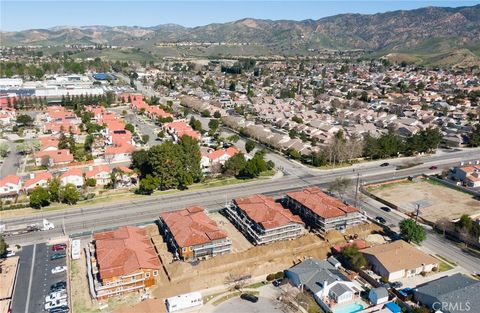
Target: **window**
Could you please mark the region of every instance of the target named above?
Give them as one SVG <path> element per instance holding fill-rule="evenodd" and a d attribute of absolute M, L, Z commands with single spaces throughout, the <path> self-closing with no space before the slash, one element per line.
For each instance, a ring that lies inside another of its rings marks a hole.
<path fill-rule="evenodd" d="M 158 270 L 154 270 L 156 271 L 153 271 L 153 276 L 158 276 Z"/>
<path fill-rule="evenodd" d="M 145 275 L 146 278 L 149 278 L 150 276 L 150 272 L 146 272 Z"/>

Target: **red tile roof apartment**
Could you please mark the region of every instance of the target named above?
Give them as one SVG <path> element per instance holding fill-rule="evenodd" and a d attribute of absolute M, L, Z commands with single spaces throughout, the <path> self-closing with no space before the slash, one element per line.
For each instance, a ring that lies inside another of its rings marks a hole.
<path fill-rule="evenodd" d="M 105 299 L 113 296 L 124 295 L 136 291 L 141 292 L 146 288 L 155 284 L 155 280 L 158 275 L 161 265 L 153 245 L 147 236 L 145 230 L 141 228 L 126 226 L 112 231 L 102 232 L 94 234 L 88 257 L 91 263 L 93 278 L 93 283 L 97 299 Z"/>
<path fill-rule="evenodd" d="M 231 242 L 226 232 L 219 228 L 215 222 L 209 218 L 202 207 L 196 206 L 182 210 L 162 213 L 159 220 L 160 229 L 169 247 L 178 258 L 185 260 L 200 259 L 227 253 L 231 252 Z"/>
<path fill-rule="evenodd" d="M 311 187 L 306 189 L 287 193 L 286 202 L 292 211 L 300 215 L 307 224 L 323 232 L 334 229 L 339 230 L 343 230 L 351 226 L 364 223 L 366 219 L 365 215 L 361 213 L 358 209 L 342 202 L 341 200 L 328 195 L 323 192 L 317 187 Z"/>
<path fill-rule="evenodd" d="M 283 208 L 281 204 L 275 202 L 272 198 L 262 195 L 253 195 L 246 198 L 234 199 L 231 205 L 226 208 L 226 212 L 229 218 L 240 231 L 256 245 L 266 244 L 281 240 L 292 239 L 299 237 L 304 233 L 304 224 L 298 216 L 294 215 L 287 209 Z"/>

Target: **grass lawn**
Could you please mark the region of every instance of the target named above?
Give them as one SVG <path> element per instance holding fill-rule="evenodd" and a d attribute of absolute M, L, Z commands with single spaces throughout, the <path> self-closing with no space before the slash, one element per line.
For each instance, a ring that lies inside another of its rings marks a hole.
<path fill-rule="evenodd" d="M 263 281 L 255 283 L 254 283 L 245 287 L 247 289 L 253 289 L 262 287 L 266 285 L 267 283 Z"/>
<path fill-rule="evenodd" d="M 442 255 L 435 254 L 435 258 L 436 257 L 441 260 L 450 264 L 455 265 L 456 265 L 456 263 L 450 260 L 445 258 L 446 257 L 440 256 Z"/>
<path fill-rule="evenodd" d="M 228 300 L 239 296 L 243 293 L 246 293 L 257 296 L 259 295 L 259 292 L 257 291 L 245 291 L 243 292 L 237 291 L 228 294 L 213 302 L 212 304 L 215 306 L 217 306 L 222 303 Z"/>
<path fill-rule="evenodd" d="M 442 272 L 447 271 L 453 269 L 454 267 L 450 265 L 445 262 L 441 261 L 439 264 L 439 270 L 437 271 Z"/>

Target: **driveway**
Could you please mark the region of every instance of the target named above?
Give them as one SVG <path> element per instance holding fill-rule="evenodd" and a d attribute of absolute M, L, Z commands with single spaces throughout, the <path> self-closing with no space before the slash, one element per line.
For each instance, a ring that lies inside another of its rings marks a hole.
<path fill-rule="evenodd" d="M 283 312 L 281 303 L 277 300 L 273 300 L 261 297 L 260 297 L 257 303 L 253 303 L 239 298 L 234 298 L 216 307 L 212 312 L 219 313 L 223 312 L 236 313 L 243 313 L 247 312 L 252 313 L 269 312 Z"/>

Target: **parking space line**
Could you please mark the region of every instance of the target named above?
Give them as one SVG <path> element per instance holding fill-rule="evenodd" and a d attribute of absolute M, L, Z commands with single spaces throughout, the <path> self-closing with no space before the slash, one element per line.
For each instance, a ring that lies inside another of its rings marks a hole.
<path fill-rule="evenodd" d="M 32 285 L 33 275 L 35 260 L 36 248 L 36 244 L 34 244 L 33 249 L 32 260 L 30 272 L 28 288 L 26 301 L 25 312 L 26 313 L 30 312 L 29 311 L 29 306 L 31 290 Z"/>

